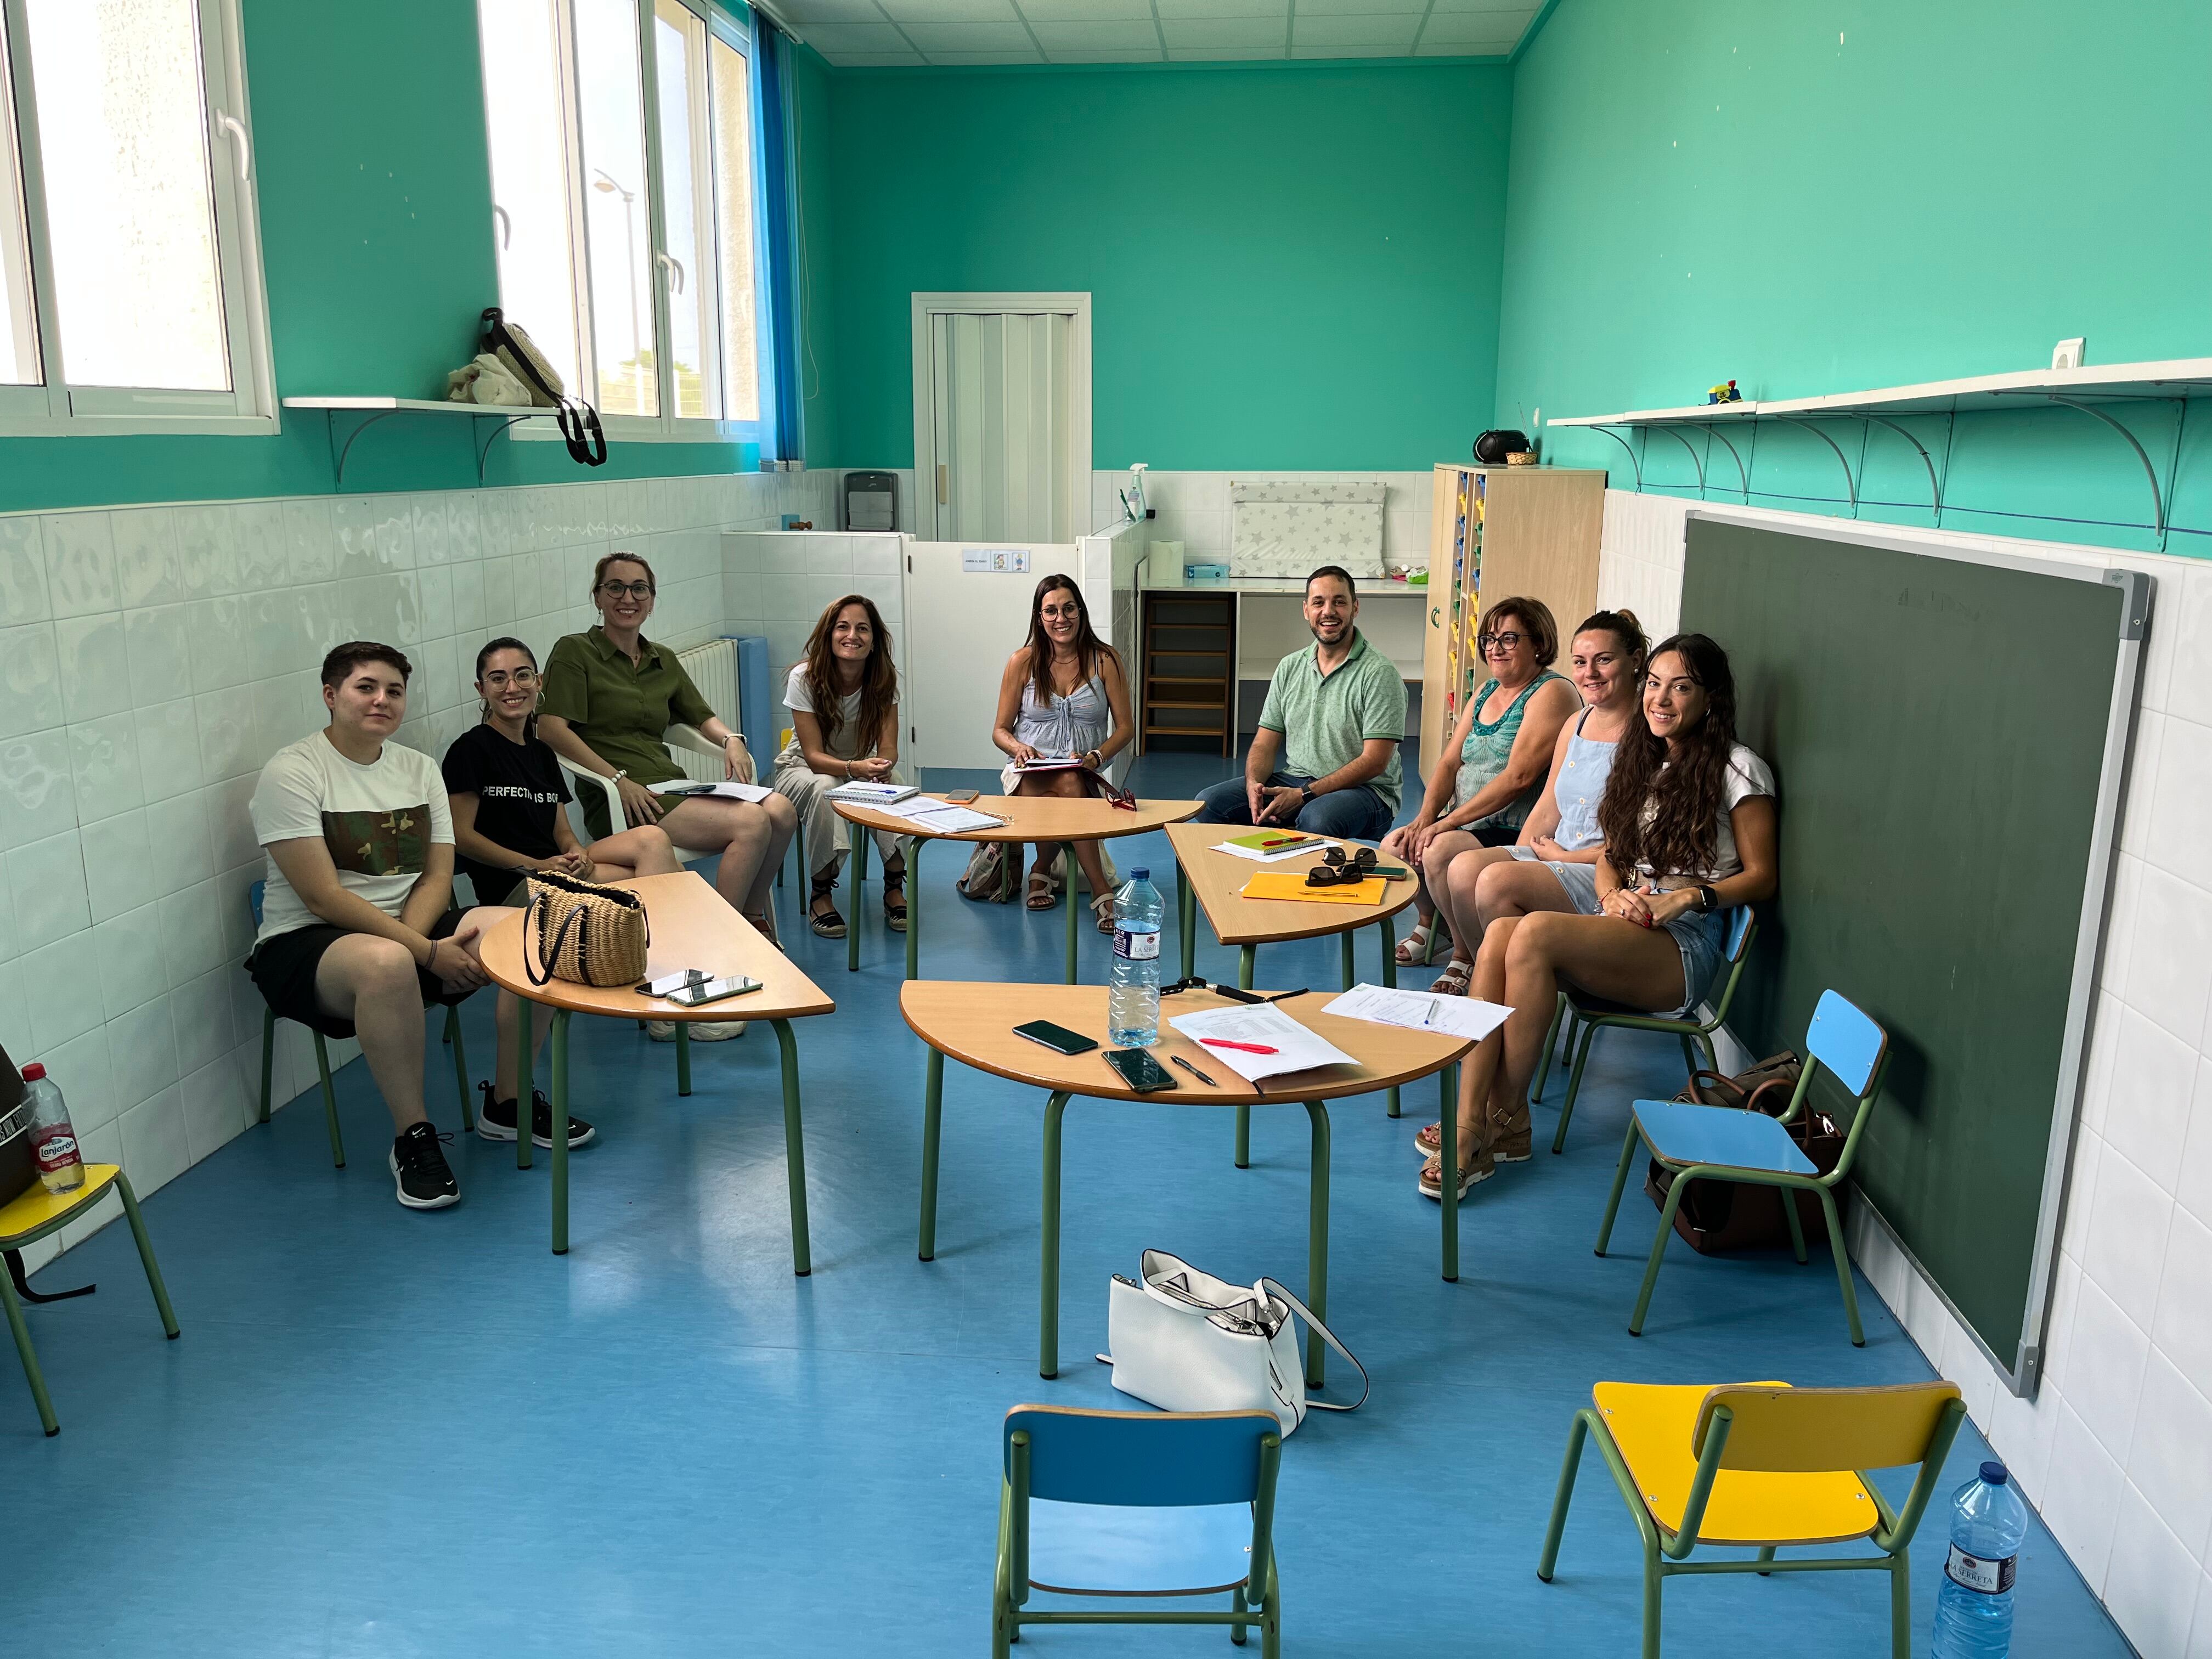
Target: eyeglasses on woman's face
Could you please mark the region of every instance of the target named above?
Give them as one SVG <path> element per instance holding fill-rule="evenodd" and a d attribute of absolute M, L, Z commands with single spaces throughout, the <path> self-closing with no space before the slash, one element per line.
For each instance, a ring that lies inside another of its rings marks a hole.
<path fill-rule="evenodd" d="M 534 668 L 520 667 L 511 671 L 498 669 L 490 670 L 483 675 L 482 683 L 486 689 L 495 692 L 512 687 L 520 690 L 533 690 L 539 683 L 539 675 Z"/>
<path fill-rule="evenodd" d="M 1482 653 L 1486 655 L 1493 651 L 1512 653 L 1528 637 L 1516 631 L 1492 632 L 1479 634 L 1477 642 Z"/>
<path fill-rule="evenodd" d="M 641 600 L 651 597 L 654 591 L 652 582 L 642 580 L 626 582 L 611 580 L 602 583 L 599 591 L 611 599 L 618 599 L 625 595 Z"/>

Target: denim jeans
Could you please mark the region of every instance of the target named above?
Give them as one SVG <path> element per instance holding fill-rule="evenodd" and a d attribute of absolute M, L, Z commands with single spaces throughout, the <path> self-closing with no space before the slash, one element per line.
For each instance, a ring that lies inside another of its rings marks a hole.
<path fill-rule="evenodd" d="M 1360 786 L 1313 797 L 1291 822 L 1302 831 L 1352 840 L 1378 841 L 1391 829 L 1395 813 L 1370 787 Z M 1252 823 L 1244 777 L 1240 775 L 1206 788 L 1198 798 L 1205 804 L 1198 822 L 1248 825 Z M 1289 787 L 1310 784 L 1311 779 L 1279 771 L 1267 778 L 1269 787 Z"/>

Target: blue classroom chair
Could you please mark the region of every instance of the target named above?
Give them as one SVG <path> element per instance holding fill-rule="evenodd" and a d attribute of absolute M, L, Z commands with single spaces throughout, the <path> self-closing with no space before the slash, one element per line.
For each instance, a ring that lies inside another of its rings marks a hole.
<path fill-rule="evenodd" d="M 345 1156 L 325 1037 L 320 1031 L 311 1029 L 335 1168 L 345 1168 Z M 458 1090 L 465 1131 L 473 1131 L 475 1125 L 465 1044 L 456 1004 L 447 1003 L 442 1039 L 453 1049 Z M 277 1014 L 264 1006 L 258 1121 L 266 1124 L 270 1119 L 274 1041 Z M 265 881 L 254 881 L 249 891 L 252 918 L 258 931 L 263 915 Z"/>
<path fill-rule="evenodd" d="M 1122 1412 L 1024 1404 L 1009 1412 L 1004 1425 L 1002 1495 L 994 1599 L 993 1654 L 1006 1659 L 1024 1624 L 1225 1625 L 1241 1646 L 1251 1625 L 1261 1627 L 1264 1659 L 1279 1659 L 1280 1594 L 1271 1537 L 1280 1448 L 1280 1425 L 1270 1412 L 1188 1413 Z M 1066 1595 L 1126 1597 L 1231 1595 L 1230 1610 L 1024 1610 L 1032 1589 Z"/>
<path fill-rule="evenodd" d="M 1560 992 L 1530 1099 L 1540 1099 L 1563 1024 L 1567 1042 L 1577 1052 L 1551 1151 L 1561 1154 L 1590 1047 L 1599 1029 L 1610 1027 L 1677 1035 L 1692 1086 L 1698 1067 L 1692 1041 L 1703 1044 L 1708 1068 L 1719 1070 L 1711 1036 L 1725 1023 L 1757 927 L 1753 908 L 1746 904 L 1734 909 L 1724 951 L 1725 971 L 1710 1020 L 1666 1017 L 1632 1009 L 1578 992 Z M 1574 1042 L 1578 1024 L 1582 1041 Z"/>
<path fill-rule="evenodd" d="M 1820 1204 L 1854 1346 L 1863 1346 L 1864 1340 L 1851 1273 L 1832 1190 L 1847 1178 L 1887 1060 L 1887 1036 L 1881 1027 L 1836 991 L 1823 992 L 1808 1030 L 1806 1062 L 1787 1110 L 1778 1119 L 1760 1112 L 1675 1101 L 1636 1101 L 1595 1252 L 1603 1257 L 1639 1139 L 1673 1175 L 1640 1291 L 1627 1328 L 1639 1336 L 1677 1211 L 1692 1180 L 1716 1179 L 1779 1188 L 1797 1262 L 1808 1260 L 1795 1194 L 1809 1190 Z M 1855 1097 L 1851 1120 L 1835 1169 L 1823 1175 L 1790 1136 L 1786 1126 L 1802 1113 L 1814 1075 L 1825 1067 Z"/>

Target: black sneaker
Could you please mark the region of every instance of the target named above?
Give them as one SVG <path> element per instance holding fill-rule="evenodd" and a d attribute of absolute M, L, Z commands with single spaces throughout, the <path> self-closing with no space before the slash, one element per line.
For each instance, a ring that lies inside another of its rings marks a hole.
<path fill-rule="evenodd" d="M 414 1124 L 396 1138 L 387 1162 L 396 1182 L 398 1201 L 410 1209 L 433 1209 L 449 1206 L 459 1201 L 458 1185 L 444 1156 L 441 1143 L 452 1138 L 440 1133 L 427 1121 Z"/>
<path fill-rule="evenodd" d="M 519 1111 L 514 1099 L 495 1102 L 492 1097 L 493 1085 L 488 1082 L 478 1085 L 482 1098 L 477 1115 L 477 1131 L 480 1137 L 490 1141 L 510 1143 L 517 1139 Z M 534 1146 L 549 1149 L 553 1146 L 550 1103 L 544 1091 L 534 1090 L 532 1135 Z M 572 1115 L 568 1121 L 568 1148 L 573 1151 L 591 1143 L 597 1134 L 593 1125 Z"/>

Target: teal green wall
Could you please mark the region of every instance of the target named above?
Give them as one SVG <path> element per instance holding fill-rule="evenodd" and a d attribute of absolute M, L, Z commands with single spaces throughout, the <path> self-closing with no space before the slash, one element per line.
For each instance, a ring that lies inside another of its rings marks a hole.
<path fill-rule="evenodd" d="M 1097 466 L 1417 469 L 1465 452 L 1492 405 L 1510 83 L 1503 64 L 1227 66 L 1101 70 L 848 71 L 831 79 L 838 462 L 904 467 L 913 461 L 910 294 L 915 290 L 1081 290 L 1093 295 L 1093 460 Z"/>
<path fill-rule="evenodd" d="M 835 220 L 830 174 L 831 71 L 811 49 L 802 48 L 792 54 L 793 118 L 799 175 L 798 226 L 802 343 L 800 369 L 803 431 L 806 453 L 814 465 L 835 465 L 841 448 L 836 386 L 836 342 L 829 324 L 834 304 Z"/>
<path fill-rule="evenodd" d="M 1709 384 L 1735 376 L 1748 397 L 1789 397 L 2045 366 L 2058 338 L 2086 334 L 2091 364 L 2212 355 L 2212 8 L 2197 0 L 2145 0 L 2085 10 L 2072 0 L 1564 0 L 1516 66 L 1497 412 L 1503 421 L 1533 405 L 1559 416 L 1698 402 Z M 1961 420 L 1952 435 L 1946 526 L 2149 548 L 2149 533 L 2045 520 L 2075 517 L 2148 522 L 2150 500 L 2140 465 L 2115 436 L 2069 410 Z M 1837 460 L 1812 434 L 1761 425 L 1753 483 L 1759 504 L 1847 511 L 1791 497 L 1844 494 Z M 2180 465 L 2179 522 L 2212 532 L 2212 422 L 2199 408 Z M 1926 474 L 1909 447 L 1876 429 L 1867 492 L 1890 501 L 1927 502 Z M 1550 430 L 1547 459 L 1630 471 L 1609 438 Z M 2163 405 L 2122 411 L 2166 475 L 2173 460 L 2175 416 Z M 1696 495 L 1690 457 L 1663 434 L 1650 447 L 1645 479 Z M 1861 516 L 1926 525 L 1925 507 L 1869 507 Z M 2212 553 L 2212 537 L 2176 533 L 2171 551 Z M 1911 423 L 1942 462 L 1942 422 Z M 1707 477 L 1725 475 L 1734 495 L 1735 465 L 1716 447 Z M 1857 470 L 1856 424 L 1834 431 Z"/>
<path fill-rule="evenodd" d="M 278 395 L 352 392 L 441 397 L 446 373 L 471 356 L 478 313 L 497 297 L 475 6 L 467 0 L 382 0 L 373 7 L 319 0 L 246 0 L 244 12 L 260 219 Z M 0 509 L 331 492 L 336 487 L 321 415 L 285 410 L 279 436 L 0 439 Z M 348 492 L 476 487 L 468 421 L 431 416 L 387 419 L 362 440 L 346 463 Z M 605 468 L 580 469 L 558 445 L 495 441 L 485 482 L 495 484 L 724 471 L 750 465 L 750 446 L 612 444 Z"/>

